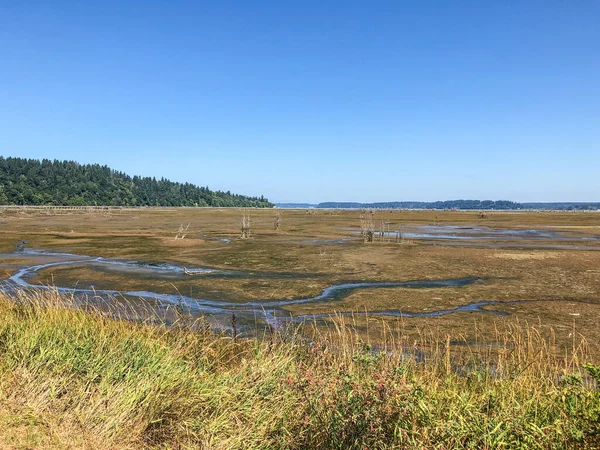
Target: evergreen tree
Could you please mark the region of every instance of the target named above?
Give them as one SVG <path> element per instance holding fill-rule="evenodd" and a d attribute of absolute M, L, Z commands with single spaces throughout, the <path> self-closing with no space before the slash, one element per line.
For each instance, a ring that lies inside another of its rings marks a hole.
<path fill-rule="evenodd" d="M 162 178 L 131 176 L 98 164 L 82 165 L 73 161 L 41 160 L 5 157 L 0 156 L 0 204 L 19 205 L 58 205 L 73 206 L 96 205 L 123 206 L 222 206 L 273 207 L 271 203 L 263 197 L 250 197 L 234 194 L 230 192 L 212 191 L 207 187 L 201 187 L 188 183 L 178 183 Z"/>

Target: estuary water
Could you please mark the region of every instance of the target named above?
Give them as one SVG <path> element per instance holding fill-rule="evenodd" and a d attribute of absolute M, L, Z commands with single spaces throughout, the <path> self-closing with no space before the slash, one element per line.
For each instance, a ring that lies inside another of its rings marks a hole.
<path fill-rule="evenodd" d="M 128 299 L 134 302 L 144 302 L 148 306 L 159 310 L 175 306 L 194 316 L 207 315 L 213 316 L 217 322 L 226 327 L 233 314 L 247 324 L 261 322 L 271 326 L 277 326 L 280 322 L 301 321 L 309 319 L 324 319 L 331 314 L 304 315 L 293 317 L 285 310 L 286 306 L 321 302 L 340 301 L 356 291 L 364 289 L 393 288 L 415 289 L 438 288 L 460 288 L 483 280 L 477 277 L 469 277 L 452 279 L 424 280 L 343 282 L 326 287 L 317 295 L 312 297 L 279 299 L 266 299 L 250 301 L 227 301 L 217 298 L 201 298 L 183 295 L 177 292 L 167 293 L 121 290 L 116 285 L 114 289 L 99 289 L 56 285 L 48 286 L 31 281 L 41 270 L 62 267 L 90 266 L 108 269 L 123 273 L 136 274 L 155 279 L 168 279 L 185 277 L 185 273 L 198 275 L 196 279 L 204 277 L 221 278 L 226 282 L 227 278 L 239 276 L 250 277 L 272 277 L 291 276 L 285 273 L 271 273 L 267 274 L 205 267 L 184 267 L 168 263 L 152 263 L 129 260 L 95 257 L 65 253 L 56 253 L 37 250 L 27 249 L 13 253 L 0 255 L 0 261 L 17 269 L 11 276 L 0 282 L 0 289 L 9 293 L 18 290 L 55 290 L 64 294 L 70 294 L 79 299 L 87 301 Z M 396 310 L 368 311 L 367 314 L 393 316 L 416 317 L 431 317 L 464 312 L 504 314 L 487 308 L 498 303 L 493 301 L 471 303 L 452 309 L 443 309 L 419 313 Z"/>

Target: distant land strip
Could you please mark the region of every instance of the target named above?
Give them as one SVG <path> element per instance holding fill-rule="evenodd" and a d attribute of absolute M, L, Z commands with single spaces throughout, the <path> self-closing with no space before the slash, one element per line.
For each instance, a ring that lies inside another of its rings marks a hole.
<path fill-rule="evenodd" d="M 335 209 L 423 209 L 446 210 L 559 210 L 596 211 L 600 210 L 600 202 L 535 202 L 521 203 L 504 200 L 448 200 L 446 201 L 425 202 L 411 201 L 379 202 L 370 203 L 348 202 L 324 202 L 316 204 L 304 203 L 276 203 L 275 206 L 279 208 L 312 208 Z"/>

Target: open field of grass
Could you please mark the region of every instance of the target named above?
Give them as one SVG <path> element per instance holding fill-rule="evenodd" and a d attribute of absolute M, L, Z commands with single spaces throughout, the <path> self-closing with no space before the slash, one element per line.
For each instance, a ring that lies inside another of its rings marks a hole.
<path fill-rule="evenodd" d="M 600 367 L 584 363 L 590 358 L 588 345 L 578 335 L 568 356 L 557 356 L 552 350 L 553 343 L 538 327 L 508 322 L 496 328 L 497 347 L 483 351 L 479 346 L 458 345 L 433 328 L 423 329 L 416 342 L 408 342 L 404 334 L 391 331 L 385 345 L 371 347 L 355 331 L 350 320 L 338 319 L 331 330 L 307 329 L 312 338 L 309 343 L 298 334 L 268 334 L 259 339 L 236 339 L 213 332 L 202 324 L 181 322 L 169 327 L 122 320 L 104 311 L 72 308 L 72 300 L 50 291 L 10 299 L 0 296 L 0 448 L 22 449 L 37 448 L 275 449 L 454 448 L 487 449 L 594 449 L 600 445 L 600 396 L 597 389 Z"/>

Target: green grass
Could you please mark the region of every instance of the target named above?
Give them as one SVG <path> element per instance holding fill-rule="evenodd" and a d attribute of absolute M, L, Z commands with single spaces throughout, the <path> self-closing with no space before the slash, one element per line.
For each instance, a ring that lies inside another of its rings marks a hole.
<path fill-rule="evenodd" d="M 525 449 L 598 448 L 600 444 L 600 394 L 596 389 L 600 369 L 586 360 L 585 343 L 574 340 L 571 354 L 557 357 L 550 340 L 546 339 L 533 327 L 514 324 L 498 332 L 498 347 L 484 349 L 474 346 L 449 347 L 449 338 L 426 333 L 407 350 L 402 335 L 388 336 L 386 348 L 374 349 L 360 340 L 349 325 L 339 322 L 330 333 L 315 332 L 310 342 L 300 338 L 299 334 L 265 335 L 264 339 L 238 340 L 210 331 L 202 321 L 169 326 L 115 319 L 115 312 L 85 311 L 74 307 L 71 299 L 48 292 L 23 294 L 16 302 L 0 295 L 0 448 L 154 448 L 277 449 L 284 448 L 347 449 L 420 448 Z"/>

